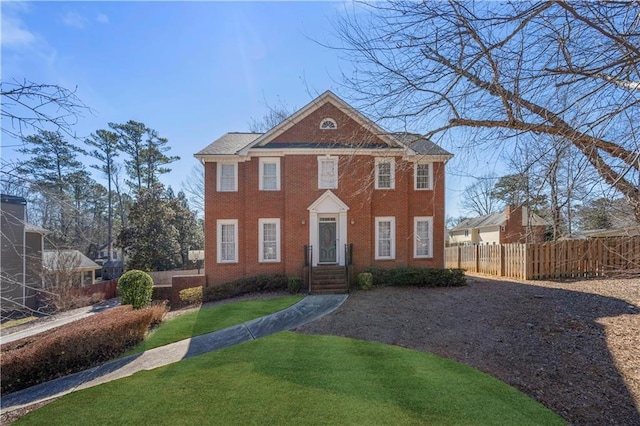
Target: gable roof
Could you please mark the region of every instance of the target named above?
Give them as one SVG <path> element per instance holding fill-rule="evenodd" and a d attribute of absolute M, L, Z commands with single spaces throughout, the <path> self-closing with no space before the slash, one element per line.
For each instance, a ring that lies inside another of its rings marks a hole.
<path fill-rule="evenodd" d="M 493 226 L 497 226 L 502 224 L 506 221 L 506 217 L 505 212 L 500 212 L 481 216 L 474 218 L 468 218 L 464 220 L 454 227 L 450 229 L 451 232 L 461 230 L 466 230 L 472 228 L 479 228 Z"/>
<path fill-rule="evenodd" d="M 276 149 L 317 148 L 327 149 L 338 148 L 365 148 L 380 149 L 381 145 L 373 143 L 367 144 L 358 143 L 353 145 L 342 143 L 312 142 L 304 141 L 283 143 L 274 141 L 285 132 L 300 122 L 322 106 L 328 103 L 332 105 L 367 131 L 374 135 L 385 144 L 387 148 L 395 148 L 403 150 L 410 155 L 423 155 L 442 156 L 446 162 L 453 155 L 421 135 L 407 132 L 393 133 L 387 132 L 365 116 L 356 110 L 330 91 L 326 91 L 321 95 L 313 100 L 277 125 L 265 133 L 253 133 L 233 132 L 227 133 L 214 141 L 193 156 L 202 160 L 207 156 L 246 156 L 252 148 Z"/>
<path fill-rule="evenodd" d="M 252 133 L 230 132 L 215 140 L 202 150 L 195 154 L 195 156 L 206 155 L 234 155 L 253 142 L 263 134 L 261 133 Z"/>
<path fill-rule="evenodd" d="M 453 156 L 452 154 L 431 141 L 423 136 L 418 134 L 405 132 L 398 132 L 392 134 L 395 138 L 414 151 L 418 154 L 425 155 L 434 155 Z"/>
<path fill-rule="evenodd" d="M 245 147 L 242 151 L 244 154 L 250 148 L 264 145 L 295 125 L 325 103 L 330 103 L 371 133 L 377 136 L 391 147 L 402 147 L 402 145 L 385 131 L 369 119 L 356 110 L 330 91 L 327 90 L 317 98 L 313 100 L 290 116 L 285 120 L 268 131 Z"/>
<path fill-rule="evenodd" d="M 43 266 L 50 270 L 55 271 L 63 269 L 72 270 L 93 270 L 100 269 L 102 267 L 77 250 L 43 250 Z"/>
<path fill-rule="evenodd" d="M 50 231 L 39 226 L 23 221 L 25 232 L 30 233 L 36 233 L 44 235 L 50 233 Z"/>

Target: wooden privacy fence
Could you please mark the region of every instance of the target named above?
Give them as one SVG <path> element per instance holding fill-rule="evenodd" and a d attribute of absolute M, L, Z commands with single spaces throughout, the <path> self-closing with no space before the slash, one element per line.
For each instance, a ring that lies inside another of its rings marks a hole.
<path fill-rule="evenodd" d="M 640 236 L 633 237 L 615 237 L 540 243 L 518 244 L 482 245 L 451 247 L 445 248 L 445 262 L 447 268 L 460 268 L 472 272 L 522 279 L 532 279 L 605 276 L 619 274 L 640 273 Z"/>

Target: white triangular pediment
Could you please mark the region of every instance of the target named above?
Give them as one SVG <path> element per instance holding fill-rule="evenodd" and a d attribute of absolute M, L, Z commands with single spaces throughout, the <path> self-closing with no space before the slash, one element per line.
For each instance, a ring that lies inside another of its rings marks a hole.
<path fill-rule="evenodd" d="M 326 213 L 338 213 L 345 212 L 350 209 L 345 203 L 330 190 L 327 190 L 315 201 L 308 207 L 308 210 L 319 214 Z"/>
<path fill-rule="evenodd" d="M 277 137 L 304 119 L 327 102 L 332 104 L 349 117 L 353 119 L 371 133 L 377 136 L 391 147 L 402 147 L 407 148 L 404 144 L 388 132 L 384 130 L 375 123 L 356 110 L 330 91 L 327 91 L 293 114 L 288 118 L 253 141 L 238 153 L 245 156 L 251 148 L 263 146 Z"/>

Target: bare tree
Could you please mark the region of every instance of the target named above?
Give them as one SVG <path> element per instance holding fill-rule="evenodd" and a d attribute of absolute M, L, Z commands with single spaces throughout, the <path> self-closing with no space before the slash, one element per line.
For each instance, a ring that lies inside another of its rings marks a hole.
<path fill-rule="evenodd" d="M 640 3 L 634 2 L 417 2 L 401 0 L 369 4 L 370 15 L 362 12 L 345 17 L 337 27 L 343 43 L 340 47 L 357 66 L 357 72 L 345 78 L 347 86 L 354 90 L 354 98 L 379 119 L 400 119 L 407 125 L 422 125 L 430 130 L 424 135 L 432 138 L 462 127 L 477 130 L 476 138 L 466 144 L 480 144 L 482 140 L 507 142 L 528 136 L 530 140 L 540 135 L 559 137 L 571 144 L 589 163 L 605 182 L 624 196 L 640 223 L 640 119 L 640 19 Z"/>
<path fill-rule="evenodd" d="M 197 212 L 202 218 L 204 214 L 204 166 L 200 163 L 199 163 L 193 167 L 185 182 L 182 183 L 183 191 L 187 194 L 191 208 Z"/>
<path fill-rule="evenodd" d="M 16 80 L 0 82 L 1 114 L 3 123 L 2 132 L 6 135 L 21 139 L 26 131 L 40 131 L 49 130 L 53 127 L 54 131 L 76 137 L 72 127 L 77 123 L 78 117 L 90 109 L 76 96 L 76 89 L 70 90 L 56 84 L 48 84 L 36 83 L 25 79 L 21 81 Z"/>
<path fill-rule="evenodd" d="M 497 176 L 489 174 L 477 178 L 475 182 L 465 188 L 461 205 L 465 212 L 475 215 L 480 216 L 491 214 L 497 212 L 499 208 L 499 202 L 492 196 L 492 192 L 497 181 Z"/>
<path fill-rule="evenodd" d="M 284 121 L 292 115 L 292 111 L 284 102 L 280 102 L 274 106 L 266 105 L 268 109 L 267 113 L 259 119 L 252 118 L 249 127 L 250 131 L 254 133 L 264 133 Z"/>

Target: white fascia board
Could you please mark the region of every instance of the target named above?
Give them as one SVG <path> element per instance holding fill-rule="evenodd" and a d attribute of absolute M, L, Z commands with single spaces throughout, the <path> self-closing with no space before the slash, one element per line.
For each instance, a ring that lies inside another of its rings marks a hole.
<path fill-rule="evenodd" d="M 330 91 L 326 91 L 310 102 L 291 116 L 278 125 L 262 135 L 238 152 L 241 155 L 246 155 L 249 150 L 265 142 L 273 139 L 280 135 L 303 119 L 326 102 L 329 102 L 348 116 L 353 119 L 367 130 L 389 144 L 403 147 L 405 150 L 410 149 L 402 143 L 388 132 L 385 131 L 358 111 L 353 108 Z"/>
<path fill-rule="evenodd" d="M 403 156 L 403 160 L 410 162 L 414 162 L 417 163 L 422 162 L 426 163 L 441 162 L 445 163 L 453 157 L 453 155 L 427 155 L 418 154 L 416 155 L 407 155 Z"/>
<path fill-rule="evenodd" d="M 232 155 L 220 155 L 204 154 L 202 155 L 195 155 L 195 158 L 200 160 L 203 164 L 208 162 L 227 163 L 236 163 L 250 161 L 250 158 L 246 156 Z"/>
<path fill-rule="evenodd" d="M 400 156 L 405 153 L 405 149 L 401 148 L 378 149 L 338 148 L 329 149 L 319 148 L 300 148 L 284 149 L 276 151 L 268 148 L 254 148 L 247 154 L 250 156 L 270 156 L 301 155 L 365 155 L 381 157 L 391 157 Z"/>

